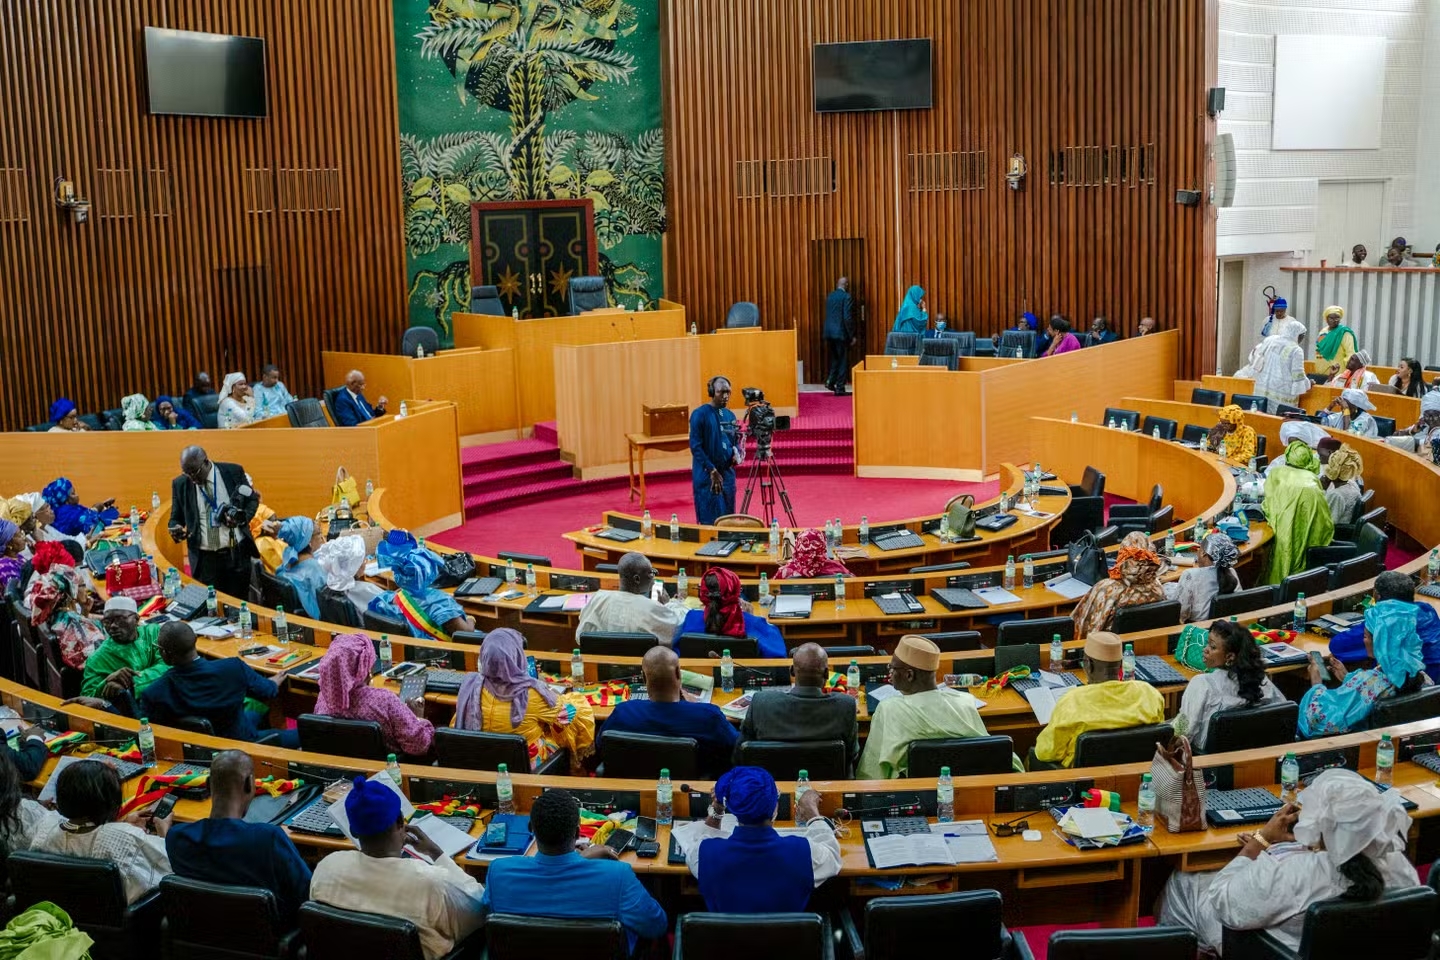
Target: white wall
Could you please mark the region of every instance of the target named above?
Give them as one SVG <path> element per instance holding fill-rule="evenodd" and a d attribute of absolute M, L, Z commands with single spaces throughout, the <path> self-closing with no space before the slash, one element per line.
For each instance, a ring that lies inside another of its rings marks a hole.
<path fill-rule="evenodd" d="M 1415 180 L 1414 225 L 1413 235 L 1406 235 L 1415 250 L 1433 250 L 1440 241 L 1440 90 L 1435 89 L 1440 80 L 1440 0 L 1431 0 L 1428 4 L 1428 23 L 1424 45 L 1424 75 L 1430 88 L 1420 102 L 1420 129 L 1417 147 Z"/>
<path fill-rule="evenodd" d="M 1416 173 L 1424 84 L 1440 75 L 1440 32 L 1440 0 L 1219 0 L 1219 84 L 1227 89 L 1226 107 L 1218 128 L 1235 136 L 1237 187 L 1234 206 L 1218 211 L 1217 255 L 1302 252 L 1308 264 L 1335 257 L 1335 251 L 1314 251 L 1319 179 L 1387 180 L 1382 236 L 1354 239 L 1369 246 L 1373 261 L 1391 237 L 1402 234 L 1412 241 L 1440 230 L 1417 230 Z M 1381 150 L 1271 151 L 1275 35 L 1383 36 L 1387 39 Z M 1440 146 L 1440 99 L 1432 89 L 1426 109 L 1434 115 L 1428 133 Z M 1431 149 L 1429 178 L 1440 189 L 1440 149 Z M 1440 205 L 1432 188 L 1426 206 Z M 1433 61 L 1428 72 L 1425 66 L 1428 45 Z"/>

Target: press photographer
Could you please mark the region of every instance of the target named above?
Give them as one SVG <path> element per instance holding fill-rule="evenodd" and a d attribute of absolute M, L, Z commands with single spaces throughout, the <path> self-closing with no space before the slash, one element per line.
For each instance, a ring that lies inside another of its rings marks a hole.
<path fill-rule="evenodd" d="M 248 595 L 251 559 L 258 555 L 248 526 L 259 505 L 259 498 L 243 468 L 238 464 L 212 462 L 203 448 L 193 446 L 185 449 L 181 456 L 181 475 L 172 480 L 171 515 L 168 530 L 174 542 L 187 542 L 190 570 L 195 579 L 233 597 Z"/>

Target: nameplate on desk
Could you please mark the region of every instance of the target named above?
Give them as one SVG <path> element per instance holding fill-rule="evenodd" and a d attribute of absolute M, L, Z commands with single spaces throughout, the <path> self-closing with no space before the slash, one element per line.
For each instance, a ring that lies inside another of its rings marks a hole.
<path fill-rule="evenodd" d="M 835 600 L 834 584 L 827 582 L 818 584 L 800 583 L 794 583 L 790 584 L 778 583 L 772 585 L 773 591 L 779 595 L 808 595 L 814 600 Z"/>
<path fill-rule="evenodd" d="M 557 590 L 576 592 L 594 592 L 600 589 L 600 578 L 568 574 L 552 573 L 549 578 L 550 587 Z"/>
<path fill-rule="evenodd" d="M 1408 760 L 1418 753 L 1431 753 L 1436 752 L 1435 748 L 1440 744 L 1440 730 L 1403 737 L 1396 738 L 1397 758 L 1401 760 Z"/>
<path fill-rule="evenodd" d="M 864 793 L 842 793 L 841 806 L 850 814 L 852 823 L 867 819 L 882 819 L 886 817 L 919 816 L 937 816 L 936 799 L 933 791 L 928 793 L 894 792 Z"/>
<path fill-rule="evenodd" d="M 1356 745 L 1349 747 L 1296 754 L 1301 780 L 1306 781 L 1326 769 L 1338 768 L 1358 771 L 1360 763 L 1360 747 Z M 1280 782 L 1282 765 L 1284 759 L 1282 755 L 1275 759 L 1275 769 L 1274 782 Z"/>
<path fill-rule="evenodd" d="M 642 520 L 617 514 L 605 514 L 606 524 L 612 528 L 634 532 L 640 532 L 642 528 Z M 665 524 L 665 531 L 668 536 L 668 524 Z M 655 524 L 657 530 L 662 524 Z"/>
<path fill-rule="evenodd" d="M 585 810 L 606 815 L 622 810 L 640 811 L 641 795 L 639 791 L 580 789 L 567 789 L 569 793 L 576 798 Z M 543 787 L 545 791 L 559 788 Z"/>
<path fill-rule="evenodd" d="M 953 588 L 975 589 L 998 586 L 1002 577 L 997 571 L 989 573 L 979 573 L 953 576 L 946 579 L 946 586 Z"/>
<path fill-rule="evenodd" d="M 879 595 L 902 592 L 918 595 L 923 594 L 923 581 L 916 579 L 903 579 L 899 580 L 884 580 L 866 581 L 863 586 L 865 598 L 870 598 Z"/>
<path fill-rule="evenodd" d="M 413 803 L 428 803 L 440 800 L 447 796 L 458 798 L 469 797 L 477 800 L 484 809 L 494 810 L 498 805 L 497 789 L 495 783 L 412 777 L 408 779 L 409 795 Z"/>
<path fill-rule="evenodd" d="M 1038 784 L 1022 784 L 999 786 L 995 788 L 994 809 L 995 813 L 1010 813 L 1032 811 L 1072 805 L 1081 802 L 1083 792 L 1093 787 L 1094 779 L 1087 778 Z"/>

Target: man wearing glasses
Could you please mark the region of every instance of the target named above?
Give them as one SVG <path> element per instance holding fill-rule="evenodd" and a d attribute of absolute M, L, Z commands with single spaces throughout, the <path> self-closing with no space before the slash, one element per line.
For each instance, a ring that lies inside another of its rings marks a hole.
<path fill-rule="evenodd" d="M 259 505 L 260 499 L 243 467 L 237 464 L 212 462 L 203 448 L 193 446 L 185 449 L 181 456 L 181 474 L 172 481 L 171 514 L 168 530 L 174 542 L 187 542 L 191 576 L 232 597 L 247 596 L 250 579 L 250 560 L 258 555 L 248 527 Z"/>

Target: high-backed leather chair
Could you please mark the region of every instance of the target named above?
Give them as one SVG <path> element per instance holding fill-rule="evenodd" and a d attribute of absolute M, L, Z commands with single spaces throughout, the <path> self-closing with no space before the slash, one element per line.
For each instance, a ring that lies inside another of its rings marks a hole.
<path fill-rule="evenodd" d="M 1251 707 L 1239 707 L 1217 711 L 1211 716 L 1204 744 L 1198 745 L 1210 754 L 1260 748 L 1294 742 L 1298 719 L 1298 704 L 1288 701 Z"/>
<path fill-rule="evenodd" d="M 1062 930 L 1052 934 L 1048 945 L 1047 960 L 1195 960 L 1198 948 L 1197 940 L 1193 932 L 1180 927 L 1148 927 L 1150 928 Z M 1230 960 L 1228 950 L 1224 956 Z"/>
<path fill-rule="evenodd" d="M 95 941 L 92 956 L 111 958 L 150 958 L 160 931 L 163 909 L 158 888 L 144 894 L 132 904 L 128 904 L 119 867 L 113 861 L 74 857 L 28 850 L 12 852 L 6 861 L 11 887 L 17 898 L 17 908 L 22 909 L 41 901 L 52 902 L 68 913 L 73 923 Z"/>
<path fill-rule="evenodd" d="M 758 766 L 768 771 L 777 781 L 790 781 L 795 779 L 799 770 L 806 770 L 811 780 L 843 780 L 849 777 L 849 765 L 844 742 L 838 739 L 823 741 L 776 741 L 750 740 L 739 744 L 739 765 Z"/>
<path fill-rule="evenodd" d="M 310 900 L 299 909 L 299 923 L 304 942 L 299 956 L 304 960 L 353 960 L 357 957 L 373 957 L 388 960 L 426 960 L 421 944 L 418 927 L 409 920 L 342 909 Z M 482 954 L 484 931 L 478 931 L 438 960 L 477 960 Z"/>
<path fill-rule="evenodd" d="M 470 307 L 468 312 L 475 314 L 502 316 L 507 313 L 500 299 L 497 285 L 473 285 L 471 289 Z"/>
<path fill-rule="evenodd" d="M 625 960 L 630 956 L 627 933 L 617 920 L 582 919 L 490 914 L 485 924 L 486 960 L 532 960 L 539 957 L 564 958 L 576 960 Z"/>
<path fill-rule="evenodd" d="M 300 398 L 286 405 L 286 412 L 291 426 L 297 428 L 314 428 L 327 427 L 331 425 L 328 419 L 322 402 L 314 398 Z"/>
<path fill-rule="evenodd" d="M 603 730 L 600 737 L 599 753 L 605 768 L 604 775 L 611 778 L 652 780 L 657 778 L 661 769 L 668 769 L 673 781 L 700 777 L 699 753 L 697 741 L 691 737 L 673 737 L 617 731 Z"/>
<path fill-rule="evenodd" d="M 407 357 L 416 357 L 420 348 L 424 349 L 425 355 L 433 357 L 439 350 L 439 339 L 437 331 L 433 328 L 428 326 L 411 326 L 403 333 L 400 354 Z"/>
<path fill-rule="evenodd" d="M 743 301 L 734 303 L 728 311 L 725 320 L 725 328 L 741 328 L 756 327 L 760 325 L 760 316 L 758 307 L 754 302 Z"/>
<path fill-rule="evenodd" d="M 570 311 L 573 316 L 589 311 L 605 308 L 609 303 L 604 278 L 599 276 L 579 276 L 570 279 L 568 285 Z"/>
<path fill-rule="evenodd" d="M 964 942 L 963 956 L 988 960 L 1031 960 L 1031 952 L 1023 934 L 1010 932 L 1003 924 L 1001 894 L 994 890 L 972 890 L 963 892 L 868 899 L 863 914 L 863 938 L 847 908 L 839 911 L 842 954 L 872 960 L 914 960 L 934 953 L 935 944 L 947 941 L 963 931 Z"/>
<path fill-rule="evenodd" d="M 296 955 L 299 947 L 299 931 L 282 929 L 275 893 L 265 888 L 208 883 L 172 874 L 161 879 L 160 890 L 165 917 L 161 925 L 161 955 L 169 960 L 286 960 Z"/>
<path fill-rule="evenodd" d="M 302 751 L 365 759 L 384 760 L 391 751 L 387 749 L 380 726 L 376 721 L 347 719 L 309 713 L 300 715 L 296 722 Z"/>
<path fill-rule="evenodd" d="M 1291 951 L 1268 931 L 1224 929 L 1222 944 L 1225 960 L 1343 960 L 1373 954 L 1392 960 L 1425 960 L 1430 954 L 1440 896 L 1430 887 L 1413 887 L 1388 891 L 1374 901 L 1334 899 L 1312 903 L 1306 911 L 1298 950 Z"/>
<path fill-rule="evenodd" d="M 1116 730 L 1088 731 L 1079 735 L 1075 742 L 1074 767 L 1101 766 L 1149 761 L 1154 757 L 1156 743 L 1168 743 L 1173 737 L 1173 728 L 1168 722 Z"/>
<path fill-rule="evenodd" d="M 941 767 L 949 767 L 952 777 L 985 774 L 1004 774 L 1013 772 L 1012 757 L 1014 749 L 1013 739 L 1008 736 L 994 735 L 981 737 L 932 739 L 911 741 L 908 754 L 908 776 L 912 778 L 927 778 L 939 776 Z"/>
<path fill-rule="evenodd" d="M 534 771 L 530 770 L 528 748 L 524 737 L 517 734 L 465 730 L 448 727 L 436 727 L 434 739 L 434 749 L 439 766 L 482 771 L 496 771 L 499 764 L 505 763 L 509 772 L 532 772 L 538 775 L 562 775 L 569 771 L 569 750 L 558 750 Z"/>
<path fill-rule="evenodd" d="M 688 913 L 682 915 L 677 923 L 673 955 L 676 960 L 733 960 L 738 955 L 756 958 L 785 958 L 789 960 L 834 960 L 834 946 L 829 922 L 822 916 L 812 913 L 772 913 L 752 914 Z"/>

